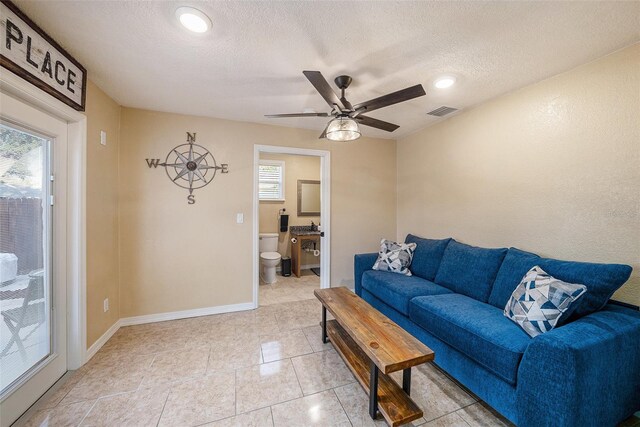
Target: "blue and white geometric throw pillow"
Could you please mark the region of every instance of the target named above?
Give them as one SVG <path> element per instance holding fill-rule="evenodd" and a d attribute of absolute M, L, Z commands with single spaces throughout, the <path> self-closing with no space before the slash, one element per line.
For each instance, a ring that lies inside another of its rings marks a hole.
<path fill-rule="evenodd" d="M 549 331 L 556 326 L 561 316 L 587 291 L 587 286 L 563 282 L 549 275 L 538 266 L 534 266 L 525 276 L 512 294 L 504 310 L 504 315 L 514 321 L 528 334 L 533 337 Z"/>
<path fill-rule="evenodd" d="M 376 270 L 393 272 L 409 276 L 413 275 L 409 269 L 411 264 L 414 252 L 417 245 L 414 243 L 399 243 L 384 239 L 382 239 L 377 259 L 372 268 Z"/>

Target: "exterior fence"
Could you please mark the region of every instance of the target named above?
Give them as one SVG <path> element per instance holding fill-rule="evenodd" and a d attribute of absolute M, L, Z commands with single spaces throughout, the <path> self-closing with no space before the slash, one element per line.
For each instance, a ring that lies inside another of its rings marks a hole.
<path fill-rule="evenodd" d="M 27 274 L 32 271 L 43 267 L 43 215 L 42 200 L 38 198 L 0 198 L 0 253 L 14 253 L 18 259 L 18 275 Z"/>

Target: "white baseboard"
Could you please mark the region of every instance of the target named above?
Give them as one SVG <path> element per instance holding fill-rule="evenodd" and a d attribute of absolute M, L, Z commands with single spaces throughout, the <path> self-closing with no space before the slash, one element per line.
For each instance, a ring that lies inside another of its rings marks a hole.
<path fill-rule="evenodd" d="M 234 312 L 241 311 L 251 310 L 255 308 L 253 302 L 244 303 L 195 309 L 146 315 L 122 318 L 117 321 L 97 340 L 88 348 L 85 354 L 85 358 L 84 363 L 88 362 L 100 349 L 121 327 L 135 325 L 195 317 Z"/>
<path fill-rule="evenodd" d="M 84 363 L 88 362 L 100 349 L 119 329 L 121 326 L 121 319 L 118 319 L 112 326 L 87 349 L 84 360 Z"/>
<path fill-rule="evenodd" d="M 158 322 L 172 320 L 187 318 L 218 314 L 240 311 L 250 310 L 254 309 L 253 302 L 245 303 L 211 307 L 187 310 L 146 315 L 130 317 L 120 319 L 120 326 L 126 326 L 135 325 Z"/>

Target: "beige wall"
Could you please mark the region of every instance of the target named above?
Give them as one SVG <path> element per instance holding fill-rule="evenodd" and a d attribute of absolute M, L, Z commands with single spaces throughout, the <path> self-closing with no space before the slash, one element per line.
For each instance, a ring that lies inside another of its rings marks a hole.
<path fill-rule="evenodd" d="M 118 160 L 120 116 L 120 106 L 89 80 L 86 103 L 87 129 L 86 225 L 87 239 L 87 347 L 90 346 L 120 318 L 119 297 L 118 217 Z M 100 145 L 100 130 L 107 131 L 107 146 Z M 109 311 L 105 313 L 102 308 L 104 298 L 109 298 Z"/>
<path fill-rule="evenodd" d="M 331 284 L 353 286 L 352 267 L 354 253 L 374 250 L 381 236 L 393 236 L 396 231 L 395 161 L 396 145 L 394 141 L 363 138 L 353 143 L 337 144 L 317 139 L 318 132 L 281 127 L 123 108 L 121 124 L 120 171 L 120 213 L 121 317 L 125 317 L 248 302 L 252 301 L 252 229 L 253 151 L 254 143 L 331 150 L 331 207 L 332 211 Z M 229 173 L 217 176 L 209 186 L 195 192 L 197 202 L 193 205 L 187 205 L 187 192 L 171 183 L 162 169 L 148 169 L 144 158 L 164 158 L 173 147 L 185 142 L 186 131 L 197 132 L 197 142 L 212 150 L 217 161 L 229 163 Z M 244 224 L 236 224 L 236 213 L 244 213 Z"/>
<path fill-rule="evenodd" d="M 278 252 L 283 256 L 291 256 L 290 232 L 280 233 L 279 228 L 278 216 L 279 210 L 284 208 L 289 216 L 289 226 L 298 225 L 310 225 L 312 220 L 316 224 L 320 223 L 320 216 L 297 216 L 297 180 L 320 180 L 320 157 L 261 153 L 261 159 L 285 161 L 285 201 L 260 201 L 259 208 L 259 232 L 267 233 L 279 232 L 279 244 Z M 301 265 L 315 265 L 320 263 L 320 257 L 314 257 L 312 253 L 302 252 Z"/>
<path fill-rule="evenodd" d="M 364 138 L 354 143 L 342 144 L 317 140 L 317 132 L 280 127 L 122 108 L 89 81 L 87 104 L 88 127 L 87 174 L 87 346 L 96 341 L 118 318 L 247 302 L 252 296 L 252 208 L 253 144 L 264 144 L 331 150 L 332 180 L 332 284 L 352 286 L 352 254 L 376 250 L 380 237 L 403 237 L 407 232 L 436 237 L 453 236 L 468 243 L 487 246 L 515 246 L 547 256 L 587 261 L 631 263 L 635 270 L 632 279 L 615 297 L 640 305 L 640 132 L 637 119 L 640 115 L 640 46 L 635 46 L 569 72 L 506 95 L 397 142 L 389 141 Z M 185 141 L 185 131 L 197 132 L 198 142 L 211 149 L 219 162 L 230 163 L 230 174 L 217 176 L 207 188 L 196 191 L 196 205 L 186 204 L 186 192 L 170 183 L 162 169 L 148 169 L 144 158 L 164 158 L 170 149 Z M 108 146 L 99 145 L 99 130 L 108 131 Z M 245 224 L 234 223 L 237 212 L 245 213 Z M 110 311 L 103 314 L 102 301 L 110 298 Z M 295 203 L 286 210 L 295 214 Z"/>
<path fill-rule="evenodd" d="M 432 237 L 452 236 L 464 242 L 484 246 L 514 246 L 546 256 L 582 261 L 627 263 L 635 268 L 632 278 L 617 294 L 616 298 L 640 305 L 640 45 L 635 45 L 597 61 L 501 97 L 408 137 L 398 142 L 398 238 L 409 232 Z"/>

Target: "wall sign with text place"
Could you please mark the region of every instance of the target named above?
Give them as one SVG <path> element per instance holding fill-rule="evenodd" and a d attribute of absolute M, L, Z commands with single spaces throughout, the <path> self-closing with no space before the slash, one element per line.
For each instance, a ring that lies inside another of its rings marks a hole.
<path fill-rule="evenodd" d="M 9 1 L 3 0 L 0 4 L 0 32 L 2 39 L 0 47 L 0 65 L 68 105 L 79 111 L 85 111 L 86 87 L 87 74 L 84 67 L 70 55 L 13 4 Z"/>

